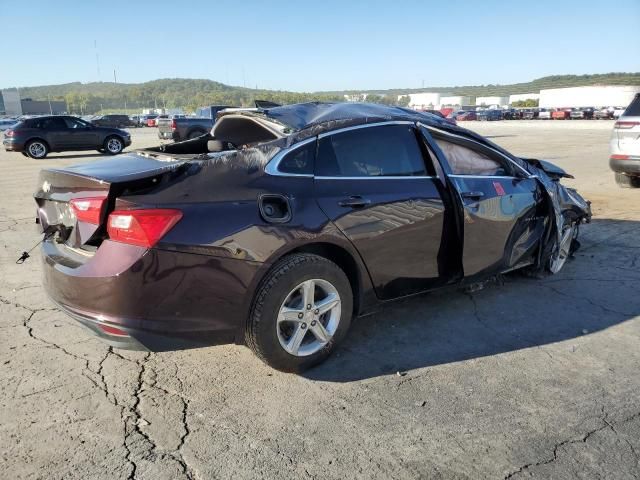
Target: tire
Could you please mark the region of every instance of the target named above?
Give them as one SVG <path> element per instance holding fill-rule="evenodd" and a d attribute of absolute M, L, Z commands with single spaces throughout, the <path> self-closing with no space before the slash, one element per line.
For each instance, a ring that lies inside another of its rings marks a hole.
<path fill-rule="evenodd" d="M 193 131 L 188 134 L 187 139 L 193 139 L 198 137 L 202 135 L 204 135 L 205 132 L 199 131 Z"/>
<path fill-rule="evenodd" d="M 640 188 L 640 177 L 632 176 L 620 173 L 615 173 L 615 180 L 618 186 L 625 188 Z"/>
<path fill-rule="evenodd" d="M 122 152 L 124 148 L 124 142 L 120 136 L 113 135 L 106 138 L 103 145 L 103 148 L 107 154 L 112 155 L 116 155 Z"/>
<path fill-rule="evenodd" d="M 346 275 L 335 263 L 321 256 L 304 254 L 291 254 L 277 262 L 263 280 L 255 296 L 245 333 L 245 343 L 266 364 L 280 371 L 300 373 L 325 361 L 346 335 L 350 325 L 353 309 L 353 295 L 350 283 Z M 313 286 L 313 301 L 303 295 L 308 285 Z M 321 312 L 323 302 L 334 304 L 325 314 Z M 293 320 L 282 320 L 283 308 Z M 311 300 L 312 306 L 306 303 Z"/>
<path fill-rule="evenodd" d="M 568 259 L 572 257 L 574 252 L 579 244 L 576 241 L 578 230 L 578 224 L 575 216 L 571 211 L 566 211 L 563 215 L 563 228 L 561 238 L 561 246 L 556 250 L 556 246 L 552 249 L 552 253 L 547 263 L 546 270 L 554 275 L 559 272 L 563 267 Z"/>
<path fill-rule="evenodd" d="M 36 139 L 28 142 L 25 147 L 26 154 L 31 158 L 38 159 L 42 159 L 46 157 L 49 151 L 47 143 L 40 139 Z"/>

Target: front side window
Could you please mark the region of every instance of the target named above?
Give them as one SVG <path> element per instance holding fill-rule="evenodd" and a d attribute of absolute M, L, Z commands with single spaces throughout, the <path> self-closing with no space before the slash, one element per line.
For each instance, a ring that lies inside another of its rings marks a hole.
<path fill-rule="evenodd" d="M 438 138 L 433 138 L 444 154 L 453 173 L 457 175 L 472 175 L 477 176 L 506 175 L 507 173 L 499 162 L 491 158 L 483 153 L 465 146 Z"/>
<path fill-rule="evenodd" d="M 364 177 L 397 176 L 422 176 L 426 175 L 424 159 L 412 125 L 384 125 L 382 126 L 360 128 L 330 135 L 319 139 L 318 152 L 316 164 L 316 176 Z"/>
<path fill-rule="evenodd" d="M 64 120 L 68 129 L 79 129 L 84 128 L 88 125 L 87 124 L 77 119 L 70 118 L 66 117 Z"/>

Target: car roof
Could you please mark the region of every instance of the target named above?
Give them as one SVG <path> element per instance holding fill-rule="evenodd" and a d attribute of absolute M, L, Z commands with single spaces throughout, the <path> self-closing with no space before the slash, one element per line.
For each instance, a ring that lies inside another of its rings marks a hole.
<path fill-rule="evenodd" d="M 353 125 L 398 120 L 421 121 L 427 124 L 441 125 L 446 124 L 446 120 L 431 114 L 418 112 L 407 108 L 376 104 L 351 102 L 337 103 L 310 102 L 276 107 L 261 110 L 261 113 L 270 119 L 275 120 L 294 130 L 305 130 L 313 127 L 317 130 L 331 130 L 343 127 L 347 125 Z"/>

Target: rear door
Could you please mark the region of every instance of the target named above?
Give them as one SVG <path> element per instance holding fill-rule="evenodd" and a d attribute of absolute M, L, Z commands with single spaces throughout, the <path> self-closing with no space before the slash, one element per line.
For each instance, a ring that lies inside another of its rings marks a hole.
<path fill-rule="evenodd" d="M 544 231 L 546 216 L 542 200 L 543 194 L 538 181 L 497 151 L 465 137 L 435 129 L 429 129 L 448 177 L 456 192 L 462 212 L 463 243 L 462 264 L 465 277 L 483 276 L 505 271 L 532 263 Z"/>
<path fill-rule="evenodd" d="M 70 137 L 70 132 L 63 117 L 47 117 L 40 122 L 40 127 L 44 132 L 45 138 L 53 151 L 72 148 L 73 141 Z"/>
<path fill-rule="evenodd" d="M 426 164 L 423 150 L 413 124 L 396 122 L 376 125 L 353 127 L 319 136 L 315 167 L 315 193 L 319 206 L 356 248 L 367 266 L 378 296 L 387 299 L 428 289 L 446 282 L 452 274 L 446 267 L 445 217 L 451 213 L 443 200 L 442 185 L 435 175 L 433 165 Z"/>

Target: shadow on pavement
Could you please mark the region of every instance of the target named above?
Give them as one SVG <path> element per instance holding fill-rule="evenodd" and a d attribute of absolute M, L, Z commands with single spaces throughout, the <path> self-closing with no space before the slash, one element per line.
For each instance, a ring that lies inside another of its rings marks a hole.
<path fill-rule="evenodd" d="M 347 382 L 437 365 L 456 362 L 564 341 L 609 328 L 640 315 L 640 250 L 637 239 L 640 234 L 640 222 L 595 219 L 592 224 L 583 227 L 582 247 L 559 274 L 541 279 L 532 279 L 515 272 L 504 277 L 504 284 L 488 284 L 484 290 L 471 294 L 455 290 L 436 292 L 390 304 L 374 315 L 358 319 L 353 325 L 345 342 L 327 362 L 303 375 L 307 378 L 324 381 Z"/>

